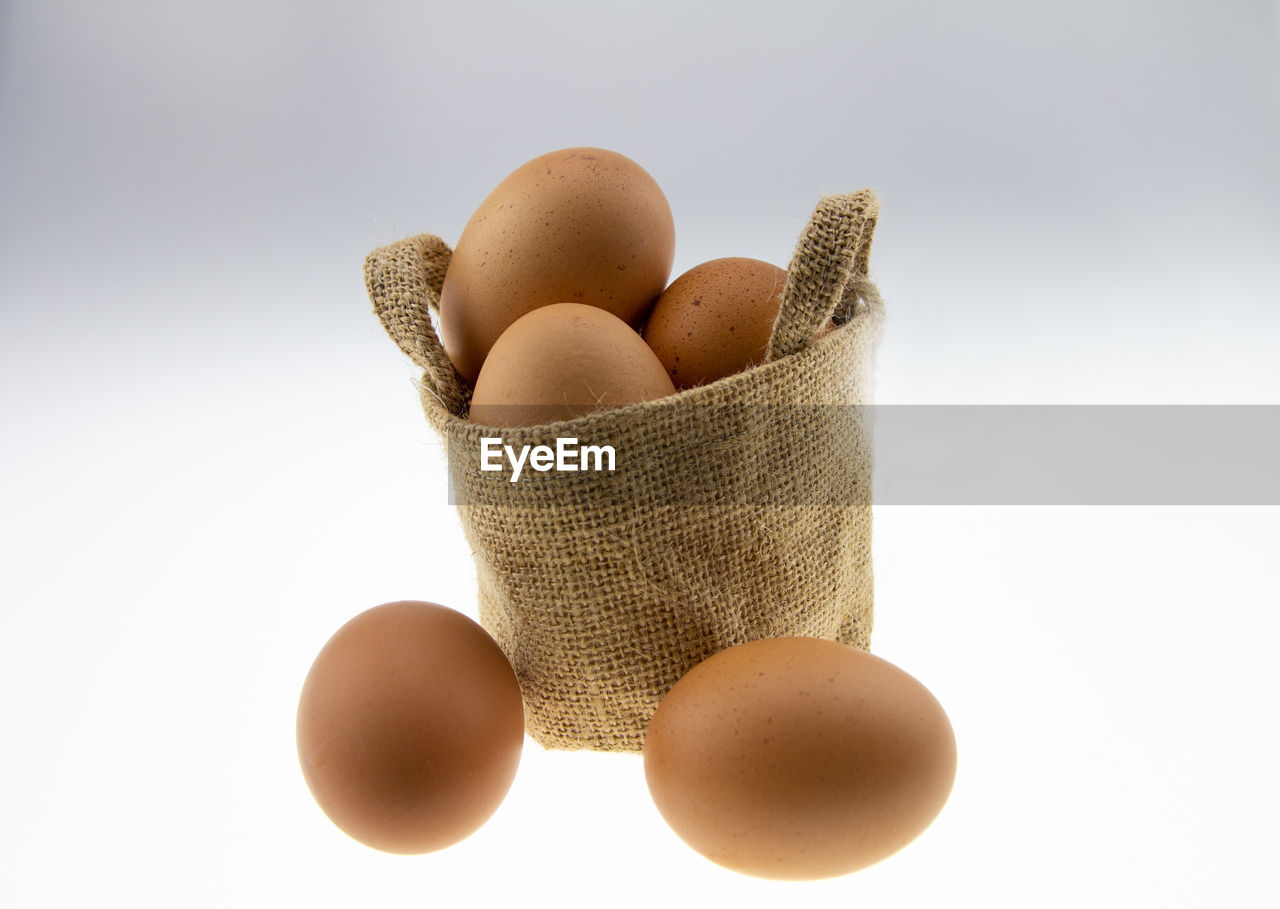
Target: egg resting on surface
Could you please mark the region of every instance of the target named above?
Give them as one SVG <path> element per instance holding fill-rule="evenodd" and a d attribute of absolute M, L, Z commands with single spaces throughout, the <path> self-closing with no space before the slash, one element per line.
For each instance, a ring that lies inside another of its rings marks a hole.
<path fill-rule="evenodd" d="M 459 238 L 445 276 L 440 301 L 440 332 L 442 345 L 460 374 L 473 386 L 492 344 L 517 318 L 538 307 L 558 302 L 573 302 L 600 307 L 637 327 L 667 283 L 674 258 L 674 222 L 666 197 L 650 174 L 626 156 L 605 149 L 581 147 L 551 152 L 527 162 L 504 179 L 477 208 Z"/>
<path fill-rule="evenodd" d="M 477 380 L 471 403 L 470 421 L 491 426 L 532 426 L 566 420 L 601 409 L 656 399 L 676 392 L 660 362 L 636 331 L 618 318 L 598 308 L 580 304 L 564 303 L 541 307 L 516 320 L 495 344 Z"/>
<path fill-rule="evenodd" d="M 358 841 L 384 852 L 409 854 L 433 851 L 460 841 L 478 829 L 500 805 L 514 778 L 523 747 L 523 702 L 514 672 L 499 647 L 477 623 L 455 611 L 433 603 L 405 601 L 385 604 L 363 612 L 342 626 L 320 650 L 303 685 L 297 716 L 297 744 L 304 777 L 318 804 L 336 825 Z"/>
<path fill-rule="evenodd" d="M 841 643 L 813 638 L 773 638 L 745 643 L 711 656 L 684 675 L 661 702 L 648 727 L 644 750 L 645 777 L 659 812 L 685 843 L 716 863 L 750 875 L 778 879 L 818 879 L 850 873 L 884 859 L 914 840 L 938 815 L 951 792 L 956 766 L 955 738 L 945 712 L 927 689 L 911 676 L 882 659 Z"/>
<path fill-rule="evenodd" d="M 763 362 L 774 325 L 777 319 L 788 272 L 767 262 L 749 258 L 733 257 L 711 260 L 686 271 L 663 292 L 651 312 L 643 333 L 646 341 L 662 361 L 677 388 L 689 388 L 731 375 Z"/>

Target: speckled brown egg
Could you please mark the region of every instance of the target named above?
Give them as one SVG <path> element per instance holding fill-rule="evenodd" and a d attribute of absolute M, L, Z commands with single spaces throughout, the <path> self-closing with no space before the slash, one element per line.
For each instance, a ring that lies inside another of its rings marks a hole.
<path fill-rule="evenodd" d="M 676 392 L 664 368 L 637 332 L 621 319 L 597 307 L 571 303 L 561 303 L 537 308 L 512 324 L 495 343 L 476 382 L 470 410 L 471 422 L 493 426 L 518 426 L 539 425 L 577 417 L 593 411 L 656 399 Z"/>
<path fill-rule="evenodd" d="M 458 612 L 433 603 L 407 601 L 384 604 L 357 615 L 338 630 L 318 654 L 302 688 L 297 717 L 297 746 L 304 777 L 318 804 L 337 826 L 363 844 L 391 853 L 424 853 L 454 844 L 479 828 L 499 806 L 513 781 L 523 748 L 523 702 L 515 674 L 500 648 L 478 624 Z"/>
<path fill-rule="evenodd" d="M 458 240 L 444 280 L 440 304 L 440 325 L 443 347 L 462 376 L 473 386 L 492 344 L 516 319 L 536 308 L 553 303 L 573 302 L 596 306 L 637 327 L 668 282 L 674 255 L 674 223 L 667 199 L 649 173 L 624 155 L 598 148 L 568 148 L 534 158 L 506 177 L 475 211 Z"/>
<path fill-rule="evenodd" d="M 788 272 L 767 262 L 749 258 L 720 258 L 703 263 L 682 274 L 663 292 L 650 315 L 643 334 L 646 341 L 656 353 L 678 388 L 689 388 L 739 372 L 763 361 L 774 324 L 778 316 Z"/>
<path fill-rule="evenodd" d="M 934 697 L 917 680 L 886 661 L 844 644 L 813 638 L 762 639 L 727 649 L 698 664 L 677 682 L 654 713 L 644 745 L 644 765 L 649 788 L 660 813 L 683 840 L 712 861 L 750 875 L 778 879 L 817 879 L 850 873 L 886 858 L 915 839 L 938 815 L 951 791 L 956 765 L 955 739 L 948 718 Z"/>

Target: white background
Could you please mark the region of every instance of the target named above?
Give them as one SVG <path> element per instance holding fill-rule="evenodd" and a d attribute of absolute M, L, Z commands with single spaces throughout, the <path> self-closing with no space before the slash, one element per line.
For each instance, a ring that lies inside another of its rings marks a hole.
<path fill-rule="evenodd" d="M 685 848 L 656 815 L 636 756 L 544 752 L 530 741 L 511 795 L 484 829 L 452 849 L 415 859 L 377 854 L 344 837 L 313 805 L 297 765 L 292 732 L 298 689 L 316 651 L 348 617 L 388 599 L 430 599 L 476 614 L 470 556 L 446 497 L 442 454 L 418 408 L 411 366 L 382 332 L 364 295 L 359 266 L 370 248 L 427 229 L 453 242 L 470 212 L 505 173 L 536 154 L 566 145 L 599 144 L 635 157 L 667 191 L 677 223 L 677 272 L 716 255 L 752 255 L 784 265 L 818 196 L 871 185 L 884 201 L 872 268 L 891 312 L 878 366 L 881 403 L 1280 403 L 1280 14 L 1265 2 L 900 3 L 534 4 L 272 5 L 16 2 L 0 6 L 0 770 L 0 905 L 774 905 L 782 901 L 877 906 L 1265 905 L 1275 902 L 1276 772 L 1277 509 L 1271 508 L 877 508 L 875 651 L 919 677 L 949 710 L 961 762 L 951 803 L 918 842 L 880 865 L 838 881 L 777 885 L 725 872 Z"/>

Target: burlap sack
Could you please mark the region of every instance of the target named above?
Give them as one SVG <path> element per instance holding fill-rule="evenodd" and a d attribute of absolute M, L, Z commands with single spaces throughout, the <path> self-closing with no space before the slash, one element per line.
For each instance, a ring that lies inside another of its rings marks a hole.
<path fill-rule="evenodd" d="M 868 647 L 872 621 L 870 435 L 858 405 L 868 403 L 871 360 L 884 309 L 868 274 L 868 258 L 878 207 L 872 192 L 823 197 L 798 243 L 766 362 L 742 373 L 656 401 L 605 411 L 546 426 L 508 430 L 468 423 L 469 388 L 448 361 L 431 323 L 451 251 L 440 238 L 423 234 L 373 251 L 365 262 L 366 285 L 376 312 L 394 341 L 424 372 L 419 389 L 426 416 L 447 442 L 452 493 L 478 572 L 480 620 L 508 655 L 523 689 L 528 733 L 547 748 L 639 751 L 649 719 L 664 693 L 693 665 L 725 647 L 761 637 L 806 635 Z M 479 470 L 480 439 L 488 436 L 513 446 L 555 444 L 560 436 L 615 448 L 614 472 L 527 472 L 514 484 L 508 473 Z M 820 334 L 832 318 L 836 329 Z"/>

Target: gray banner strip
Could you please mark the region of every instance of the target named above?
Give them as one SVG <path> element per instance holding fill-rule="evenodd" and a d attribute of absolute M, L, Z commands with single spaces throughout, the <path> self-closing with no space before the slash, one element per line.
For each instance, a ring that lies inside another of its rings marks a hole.
<path fill-rule="evenodd" d="M 1280 407 L 1269 405 L 884 405 L 871 407 L 874 457 L 873 503 L 895 505 L 1280 505 L 1277 465 L 1280 460 Z"/>
<path fill-rule="evenodd" d="M 1280 505 L 1280 405 L 957 405 L 789 406 L 737 409 L 722 405 L 667 413 L 664 431 L 651 440 L 631 426 L 564 425 L 576 446 L 611 444 L 616 450 L 607 471 L 566 473 L 536 467 L 537 454 L 521 452 L 529 459 L 514 467 L 495 447 L 488 472 L 475 432 L 458 431 L 450 438 L 450 502 L 525 507 L 591 506 L 618 500 L 656 505 L 774 505 L 783 507 L 888 505 Z M 545 427 L 494 431 L 517 450 L 531 439 L 547 447 L 560 439 Z M 796 464 L 770 455 L 776 449 L 822 452 L 824 457 Z M 467 477 L 474 499 L 456 494 L 455 475 Z M 807 446 L 790 445 L 797 433 L 807 435 Z"/>

